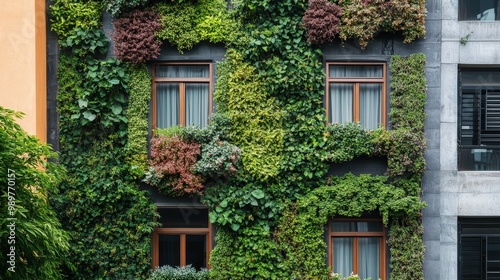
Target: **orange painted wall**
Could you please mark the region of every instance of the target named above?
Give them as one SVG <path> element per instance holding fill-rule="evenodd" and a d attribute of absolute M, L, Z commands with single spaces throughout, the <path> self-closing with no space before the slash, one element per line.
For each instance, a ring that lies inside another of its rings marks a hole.
<path fill-rule="evenodd" d="M 2 1 L 2 15 L 0 19 L 0 106 L 25 113 L 25 117 L 17 122 L 30 134 L 35 135 L 43 141 L 46 141 L 46 61 L 45 0 L 17 0 L 15 1 Z"/>

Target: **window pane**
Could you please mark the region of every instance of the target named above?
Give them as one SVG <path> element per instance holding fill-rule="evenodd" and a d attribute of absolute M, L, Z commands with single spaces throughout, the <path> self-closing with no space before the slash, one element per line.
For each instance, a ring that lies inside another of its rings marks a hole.
<path fill-rule="evenodd" d="M 346 77 L 355 78 L 383 78 L 383 65 L 330 65 L 330 69 L 329 73 L 330 77 L 343 78 L 348 78 Z"/>
<path fill-rule="evenodd" d="M 360 121 L 361 125 L 371 130 L 378 128 L 381 124 L 382 110 L 382 84 L 360 84 Z"/>
<path fill-rule="evenodd" d="M 164 228 L 208 228 L 208 209 L 188 208 L 158 208 L 158 212 L 161 217 L 159 221 Z"/>
<path fill-rule="evenodd" d="M 332 238 L 333 246 L 333 270 L 335 273 L 339 273 L 345 276 L 350 275 L 351 272 L 353 272 L 353 238 Z"/>
<path fill-rule="evenodd" d="M 487 245 L 488 249 L 487 251 L 488 261 L 500 261 L 500 238 L 498 237 L 490 237 L 489 239 L 488 237 Z"/>
<path fill-rule="evenodd" d="M 201 267 L 206 267 L 206 235 L 186 235 L 186 264 L 192 264 L 192 266 L 198 269 L 203 268 Z"/>
<path fill-rule="evenodd" d="M 174 266 L 180 266 L 180 235 L 159 235 L 159 266 L 167 265 Z"/>
<path fill-rule="evenodd" d="M 155 73 L 156 77 L 177 78 L 209 78 L 209 65 L 156 65 Z"/>
<path fill-rule="evenodd" d="M 179 84 L 169 84 L 164 83 L 160 84 L 157 84 L 156 87 L 157 124 L 157 128 L 164 128 L 181 124 L 180 123 L 180 113 L 179 88 Z"/>
<path fill-rule="evenodd" d="M 338 123 L 340 124 L 353 121 L 353 98 L 354 84 L 332 84 L 330 85 L 329 110 L 329 123 Z"/>
<path fill-rule="evenodd" d="M 206 126 L 208 122 L 209 114 L 209 84 L 205 83 L 188 83 L 185 85 L 186 93 L 186 100 L 185 104 L 186 118 L 186 126 L 193 125 L 197 125 L 202 128 Z"/>
<path fill-rule="evenodd" d="M 499 20 L 499 11 L 498 0 L 459 0 L 459 20 Z"/>
<path fill-rule="evenodd" d="M 331 222 L 331 231 L 334 232 L 382 232 L 383 228 L 382 223 L 378 222 Z"/>
<path fill-rule="evenodd" d="M 373 238 L 358 238 L 359 254 L 358 261 L 359 269 L 358 273 L 361 279 L 371 277 L 371 279 L 379 279 L 380 275 L 380 238 Z"/>

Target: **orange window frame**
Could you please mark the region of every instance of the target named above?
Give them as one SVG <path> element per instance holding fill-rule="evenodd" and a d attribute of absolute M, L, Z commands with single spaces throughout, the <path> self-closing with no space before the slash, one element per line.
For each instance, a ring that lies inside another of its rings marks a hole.
<path fill-rule="evenodd" d="M 380 237 L 380 253 L 379 257 L 380 261 L 379 265 L 380 267 L 380 280 L 386 280 L 386 228 L 381 219 L 375 218 L 339 218 L 335 219 L 330 219 L 328 225 L 328 263 L 335 272 L 333 253 L 334 244 L 333 243 L 333 237 L 340 237 L 353 238 L 353 270 L 354 274 L 358 274 L 359 267 L 358 258 L 358 237 Z M 331 222 L 379 222 L 382 226 L 382 232 L 332 232 L 331 227 Z"/>
<path fill-rule="evenodd" d="M 179 95 L 180 93 L 179 102 L 179 108 L 180 114 L 179 119 L 181 127 L 186 125 L 185 121 L 186 117 L 185 112 L 185 85 L 189 83 L 207 83 L 209 86 L 209 117 L 212 113 L 212 108 L 213 104 L 212 99 L 212 90 L 213 86 L 212 81 L 213 77 L 212 68 L 212 63 L 204 62 L 185 62 L 181 63 L 177 62 L 164 62 L 153 64 L 152 69 L 152 76 L 153 80 L 152 87 L 152 127 L 153 129 L 157 128 L 157 111 L 156 88 L 156 84 L 161 83 L 179 83 Z M 171 65 L 178 66 L 201 65 L 209 67 L 209 77 L 204 77 L 202 78 L 198 77 L 194 78 L 184 77 L 177 77 L 173 78 L 163 77 L 156 77 L 156 65 Z"/>
<path fill-rule="evenodd" d="M 330 88 L 330 84 L 335 83 L 349 83 L 354 84 L 353 109 L 353 122 L 360 122 L 360 103 L 359 105 L 360 97 L 359 98 L 360 93 L 359 88 L 360 84 L 368 83 L 371 84 L 382 84 L 382 98 L 381 102 L 382 106 L 381 111 L 381 123 L 383 127 L 386 127 L 386 102 L 387 98 L 386 87 L 386 63 L 357 63 L 335 62 L 327 62 L 326 65 L 326 78 L 327 82 L 326 91 L 325 103 L 327 118 L 327 122 L 331 123 L 329 111 Z M 382 77 L 369 78 L 365 77 L 330 77 L 330 65 L 353 66 L 382 66 Z"/>
<path fill-rule="evenodd" d="M 209 258 L 212 246 L 212 231 L 210 223 L 207 228 L 154 228 L 152 239 L 153 255 L 152 267 L 155 268 L 159 266 L 159 239 L 160 235 L 173 235 L 180 236 L 180 266 L 186 266 L 186 235 L 205 235 L 207 240 L 206 245 L 206 260 L 207 268 L 209 268 Z"/>

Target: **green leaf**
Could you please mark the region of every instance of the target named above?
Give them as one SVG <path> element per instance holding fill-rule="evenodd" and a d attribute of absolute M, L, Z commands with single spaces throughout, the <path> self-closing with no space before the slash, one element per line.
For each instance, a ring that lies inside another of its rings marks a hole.
<path fill-rule="evenodd" d="M 112 108 L 112 112 L 116 115 L 119 115 L 122 111 L 122 106 L 117 104 L 113 104 L 111 110 Z"/>
<path fill-rule="evenodd" d="M 264 198 L 265 194 L 262 190 L 255 190 L 251 192 L 252 196 L 258 199 L 260 199 Z"/>
<path fill-rule="evenodd" d="M 87 100 L 79 99 L 78 98 L 78 103 L 80 108 L 83 109 L 83 108 L 87 108 L 88 104 L 88 101 Z"/>
<path fill-rule="evenodd" d="M 240 226 L 239 224 L 231 224 L 231 229 L 234 231 L 239 231 L 237 230 L 241 227 Z"/>
<path fill-rule="evenodd" d="M 97 116 L 94 114 L 88 111 L 83 113 L 84 118 L 90 121 L 91 121 L 95 120 Z"/>

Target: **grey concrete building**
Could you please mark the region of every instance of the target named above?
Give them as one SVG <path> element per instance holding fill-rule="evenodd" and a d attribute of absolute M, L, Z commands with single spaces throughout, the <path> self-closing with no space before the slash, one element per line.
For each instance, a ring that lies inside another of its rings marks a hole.
<path fill-rule="evenodd" d="M 425 272 L 425 279 L 500 279 L 499 253 L 500 213 L 499 201 L 500 197 L 499 128 L 496 124 L 496 101 L 500 86 L 500 56 L 498 50 L 500 46 L 500 17 L 498 9 L 499 1 L 476 0 L 443 0 L 441 1 L 428 1 L 428 25 L 441 24 L 441 49 L 439 61 L 436 65 L 436 76 L 429 80 L 429 102 L 427 108 L 428 116 L 426 130 L 428 142 L 427 159 L 428 169 L 424 177 L 423 196 L 428 205 L 424 212 L 424 239 L 426 247 Z M 428 28 L 428 34 L 434 31 Z"/>

